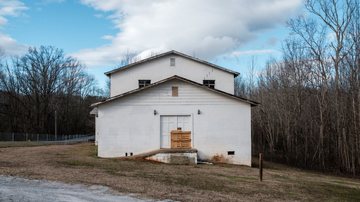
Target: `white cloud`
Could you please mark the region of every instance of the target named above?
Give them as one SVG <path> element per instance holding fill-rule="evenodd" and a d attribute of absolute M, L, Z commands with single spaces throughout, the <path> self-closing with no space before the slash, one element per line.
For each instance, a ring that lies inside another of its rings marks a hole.
<path fill-rule="evenodd" d="M 259 50 L 254 50 L 238 51 L 234 51 L 230 54 L 228 55 L 230 56 L 234 56 L 236 57 L 248 55 L 254 55 L 271 54 L 276 54 L 280 53 L 279 51 L 271 49 L 263 49 Z"/>
<path fill-rule="evenodd" d="M 15 0 L 0 0 L 0 27 L 6 24 L 7 22 L 7 21 L 6 17 L 11 16 L 18 16 L 23 11 L 27 9 L 27 8 L 21 1 Z"/>
<path fill-rule="evenodd" d="M 16 40 L 5 34 L 0 33 L 0 49 L 7 55 L 18 55 L 25 52 L 26 51 L 28 47 L 24 45 L 18 43 Z"/>
<path fill-rule="evenodd" d="M 114 36 L 110 35 L 106 35 L 102 36 L 102 39 L 107 40 L 113 40 L 114 38 Z"/>
<path fill-rule="evenodd" d="M 301 4 L 302 0 L 231 0 L 227 1 L 211 0 L 155 0 L 151 1 L 145 0 L 130 1 L 124 0 L 80 0 L 85 4 L 99 11 L 111 13 L 110 18 L 119 31 L 113 38 L 105 37 L 110 40 L 110 43 L 101 47 L 85 49 L 73 54 L 89 66 L 100 66 L 115 64 L 120 61 L 123 54 L 130 51 L 137 52 L 141 55 L 145 52 L 159 52 L 173 49 L 187 53 L 191 55 L 195 54 L 199 57 L 206 59 L 210 59 L 218 55 L 232 52 L 253 39 L 262 31 L 266 29 L 272 28 L 285 21 L 299 9 Z"/>
<path fill-rule="evenodd" d="M 20 15 L 23 11 L 28 9 L 25 5 L 25 4 L 20 1 L 16 0 L 0 0 L 0 29 L 8 23 L 7 17 L 15 17 Z M 10 36 L 0 32 L 0 49 L 7 55 L 14 55 L 19 54 L 25 51 L 27 47 L 18 43 L 12 38 Z"/>

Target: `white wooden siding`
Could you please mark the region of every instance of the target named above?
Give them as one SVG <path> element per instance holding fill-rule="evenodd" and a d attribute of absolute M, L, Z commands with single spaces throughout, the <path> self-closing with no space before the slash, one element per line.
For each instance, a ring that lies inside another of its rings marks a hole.
<path fill-rule="evenodd" d="M 220 70 L 216 68 L 181 57 L 182 56 L 169 55 L 144 63 L 138 65 L 133 67 L 128 68 L 128 69 L 111 74 L 111 79 L 110 77 L 111 85 L 110 93 L 112 97 L 113 96 L 127 92 L 134 89 L 138 89 L 138 80 L 145 79 L 149 79 L 153 83 L 170 77 L 176 75 L 186 78 L 201 84 L 203 83 L 203 80 L 215 80 L 215 88 L 228 93 L 234 94 L 234 74 Z M 176 66 L 170 66 L 170 58 L 175 56 L 176 60 Z"/>
<path fill-rule="evenodd" d="M 226 104 L 238 105 L 240 102 L 232 99 L 224 99 L 223 95 L 213 93 L 199 87 L 195 87 L 192 85 L 178 80 L 174 80 L 162 84 L 154 88 L 132 95 L 122 98 L 122 101 L 120 105 L 168 105 L 180 104 L 183 105 L 210 105 L 217 104 L 222 105 Z M 178 96 L 173 98 L 172 94 L 172 86 L 178 86 Z"/>

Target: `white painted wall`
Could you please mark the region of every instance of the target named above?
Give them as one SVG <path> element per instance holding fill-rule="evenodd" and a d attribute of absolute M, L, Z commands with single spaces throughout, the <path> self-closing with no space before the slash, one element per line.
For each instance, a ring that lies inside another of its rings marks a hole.
<path fill-rule="evenodd" d="M 111 74 L 110 80 L 111 82 L 110 95 L 113 96 L 127 92 L 138 88 L 138 80 L 147 79 L 151 80 L 152 83 L 177 75 L 196 82 L 202 84 L 204 80 L 215 80 L 215 88 L 234 95 L 234 75 L 230 73 L 212 67 L 177 55 L 169 55 L 129 68 L 128 69 Z M 170 57 L 176 57 L 176 66 L 170 66 Z"/>
<path fill-rule="evenodd" d="M 120 99 L 98 106 L 97 130 L 98 154 L 101 157 L 119 157 L 131 152 L 135 155 L 141 153 L 148 152 L 160 148 L 160 119 L 161 115 L 190 115 L 192 122 L 193 147 L 197 149 L 200 159 L 210 159 L 215 155 L 222 155 L 232 163 L 247 165 L 251 166 L 251 109 L 250 104 L 244 103 L 187 83 L 176 79 L 174 79 L 160 85 Z M 179 86 L 179 97 L 174 97 L 171 96 L 171 86 Z M 226 151 L 235 151 L 235 156 L 228 156 Z M 202 111 L 200 115 L 196 114 L 198 110 Z M 159 113 L 154 116 L 154 109 Z"/>

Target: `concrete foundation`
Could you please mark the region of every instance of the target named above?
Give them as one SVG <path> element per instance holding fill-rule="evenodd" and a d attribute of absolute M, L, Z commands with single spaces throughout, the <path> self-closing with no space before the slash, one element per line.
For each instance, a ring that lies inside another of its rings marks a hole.
<path fill-rule="evenodd" d="M 144 159 L 149 160 L 150 160 L 159 162 L 172 164 L 183 165 L 188 165 L 197 164 L 197 153 L 195 152 L 184 152 L 182 153 L 160 153 L 149 156 Z"/>

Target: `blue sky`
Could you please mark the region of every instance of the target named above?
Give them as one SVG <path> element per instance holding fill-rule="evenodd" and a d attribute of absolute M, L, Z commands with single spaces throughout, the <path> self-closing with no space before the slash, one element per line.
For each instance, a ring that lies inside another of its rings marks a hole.
<path fill-rule="evenodd" d="M 28 8 L 20 17 L 13 17 L 5 28 L 4 31 L 18 41 L 18 43 L 38 46 L 42 44 L 53 45 L 63 49 L 68 53 L 74 52 L 80 49 L 99 46 L 104 43 L 104 39 L 100 38 L 104 35 L 116 33 L 110 20 L 94 16 L 98 13 L 93 9 L 82 4 L 76 1 L 65 1 L 61 3 L 44 3 L 27 0 L 28 1 L 23 1 Z"/>
<path fill-rule="evenodd" d="M 151 53 L 156 53 L 174 49 L 210 61 L 246 75 L 252 56 L 256 59 L 257 68 L 261 69 L 269 57 L 281 57 L 281 41 L 287 37 L 288 33 L 285 23 L 288 18 L 294 16 L 300 12 L 302 4 L 301 0 L 230 0 L 226 2 L 213 0 L 176 0 L 168 1 L 156 0 L 152 1 L 140 0 L 135 1 L 119 0 L 104 0 L 100 1 L 92 0 L 0 0 L 0 48 L 4 50 L 7 55 L 21 55 L 29 46 L 52 45 L 63 49 L 66 54 L 76 57 L 87 66 L 87 71 L 95 76 L 101 86 L 104 86 L 106 77 L 102 73 L 115 67 L 127 52 L 136 52 L 141 57 L 146 57 Z"/>

